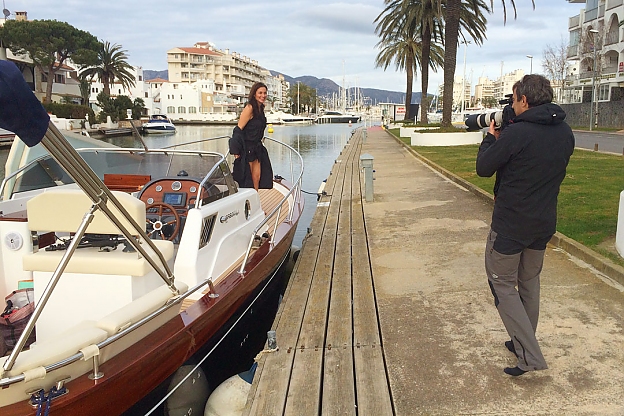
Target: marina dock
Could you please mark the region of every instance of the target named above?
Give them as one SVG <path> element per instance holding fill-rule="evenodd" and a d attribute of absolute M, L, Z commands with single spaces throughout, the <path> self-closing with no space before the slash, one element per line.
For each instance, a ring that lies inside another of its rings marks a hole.
<path fill-rule="evenodd" d="M 357 130 L 334 165 L 316 211 L 273 327 L 277 334 L 278 351 L 262 354 L 243 415 L 442 415 L 475 414 L 624 415 L 624 370 L 624 303 L 623 268 L 609 263 L 566 237 L 558 234 L 547 250 L 542 278 L 541 316 L 537 336 L 550 369 L 513 378 L 503 373 L 503 367 L 515 366 L 516 358 L 503 346 L 508 337 L 495 308 L 483 267 L 483 253 L 492 210 L 492 198 L 428 162 L 379 127 Z M 374 200 L 368 203 L 363 196 L 364 182 L 359 155 L 366 153 L 374 156 Z"/>

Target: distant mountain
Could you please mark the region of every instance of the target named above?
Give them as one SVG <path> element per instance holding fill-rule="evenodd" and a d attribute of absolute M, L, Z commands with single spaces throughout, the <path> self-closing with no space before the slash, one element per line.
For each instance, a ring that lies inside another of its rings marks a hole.
<path fill-rule="evenodd" d="M 275 76 L 281 74 L 291 85 L 295 85 L 297 81 L 316 89 L 319 96 L 329 97 L 334 94 L 338 94 L 340 87 L 332 80 L 325 78 L 320 79 L 313 76 L 303 76 L 294 78 L 280 72 L 271 70 L 271 74 Z M 372 104 L 383 103 L 404 103 L 404 92 L 391 91 L 369 88 L 364 88 L 360 87 L 361 94 L 365 97 L 370 98 Z M 143 73 L 146 81 L 157 78 L 168 79 L 168 71 L 144 70 Z M 421 97 L 421 92 L 414 92 L 412 95 L 412 103 L 420 103 Z M 355 88 L 349 88 L 351 94 Z"/>
<path fill-rule="evenodd" d="M 275 76 L 281 74 L 291 85 L 295 85 L 297 80 L 317 90 L 319 96 L 330 96 L 335 93 L 338 94 L 340 86 L 331 80 L 326 78 L 319 79 L 313 76 L 303 76 L 294 78 L 280 72 L 271 70 L 271 74 Z M 364 97 L 370 98 L 373 104 L 384 102 L 400 103 L 404 103 L 405 92 L 390 91 L 370 88 L 359 88 Z M 420 103 L 421 95 L 420 91 L 412 93 L 412 103 Z M 355 90 L 352 86 L 349 90 Z"/>
<path fill-rule="evenodd" d="M 144 70 L 143 73 L 145 82 L 153 79 L 160 78 L 167 80 L 168 80 L 168 70 L 163 70 L 159 71 L 153 70 Z"/>

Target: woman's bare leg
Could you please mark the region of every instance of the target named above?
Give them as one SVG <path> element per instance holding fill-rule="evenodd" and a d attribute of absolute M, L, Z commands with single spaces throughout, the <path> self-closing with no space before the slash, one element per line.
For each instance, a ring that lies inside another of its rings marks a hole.
<path fill-rule="evenodd" d="M 256 161 L 249 162 L 249 163 L 251 174 L 253 185 L 255 190 L 259 190 L 259 184 L 261 173 L 261 165 L 259 160 L 254 160 Z"/>

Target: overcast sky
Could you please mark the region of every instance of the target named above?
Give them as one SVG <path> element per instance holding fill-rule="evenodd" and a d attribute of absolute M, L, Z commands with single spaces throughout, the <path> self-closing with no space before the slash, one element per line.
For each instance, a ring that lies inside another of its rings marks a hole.
<path fill-rule="evenodd" d="M 101 40 L 119 44 L 128 51 L 130 64 L 153 70 L 167 70 L 166 51 L 175 47 L 189 47 L 200 41 L 213 42 L 219 50 L 227 48 L 258 61 L 261 66 L 295 77 L 307 75 L 331 79 L 340 85 L 356 86 L 404 92 L 405 88 L 405 74 L 396 72 L 394 66 L 385 71 L 375 68 L 374 62 L 378 51 L 375 46 L 379 39 L 374 33 L 374 21 L 383 8 L 383 0 L 338 1 L 334 0 L 182 0 L 125 0 L 90 1 L 84 0 L 3 0 L 6 8 L 12 12 L 27 11 L 29 19 L 52 19 L 65 22 L 89 32 Z M 503 26 L 502 0 L 494 0 L 494 13 L 487 16 L 487 39 L 482 47 L 469 43 L 466 54 L 466 76 L 474 85 L 481 75 L 496 79 L 502 74 L 521 68 L 529 74 L 531 61 L 526 55 L 533 55 L 533 72 L 543 73 L 541 59 L 545 47 L 568 42 L 568 20 L 579 13 L 584 4 L 571 4 L 564 0 L 535 0 L 536 8 L 532 11 L 531 0 L 516 0 L 518 18 L 514 21 L 511 0 L 507 0 L 507 24 Z M 441 70 L 430 75 L 429 92 L 435 92 L 444 78 Z M 456 75 L 462 75 L 464 68 L 464 45 L 459 45 Z M 414 90 L 420 91 L 420 79 L 415 79 Z"/>

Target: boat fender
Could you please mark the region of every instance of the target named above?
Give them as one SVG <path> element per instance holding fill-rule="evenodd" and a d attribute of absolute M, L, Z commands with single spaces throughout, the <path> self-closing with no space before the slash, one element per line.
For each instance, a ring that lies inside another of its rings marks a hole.
<path fill-rule="evenodd" d="M 235 375 L 226 380 L 218 386 L 210 396 L 206 404 L 204 412 L 204 416 L 239 416 L 243 413 L 253 378 L 258 364 L 254 363 L 250 370 Z"/>
<path fill-rule="evenodd" d="M 183 382 L 167 400 L 165 407 L 165 416 L 178 416 L 195 414 L 199 414 L 202 408 L 205 408 L 206 402 L 210 394 L 210 389 L 207 378 L 200 367 L 194 370 L 195 365 L 184 365 L 177 370 L 170 383 L 168 391 L 176 387 L 186 375 L 193 371 L 193 374 Z"/>

